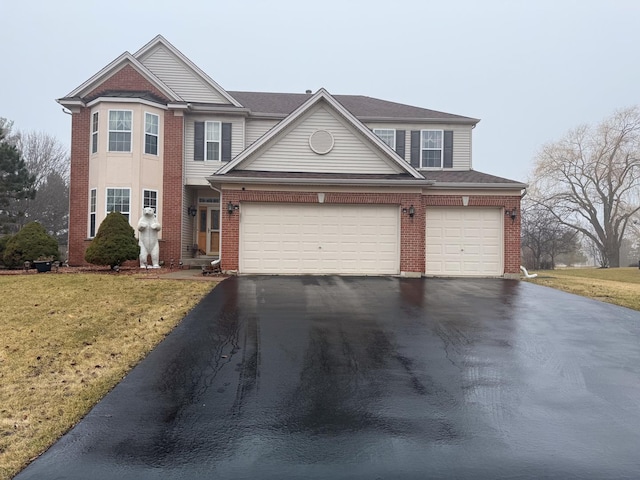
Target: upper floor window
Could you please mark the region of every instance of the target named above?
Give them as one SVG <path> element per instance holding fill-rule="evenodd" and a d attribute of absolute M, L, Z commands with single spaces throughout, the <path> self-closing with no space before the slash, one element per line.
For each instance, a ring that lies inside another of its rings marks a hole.
<path fill-rule="evenodd" d="M 98 125 L 99 113 L 95 111 L 92 115 L 92 119 L 91 140 L 91 154 L 96 153 L 98 149 Z"/>
<path fill-rule="evenodd" d="M 205 123 L 205 159 L 207 160 L 220 161 L 221 141 L 221 122 L 209 121 Z"/>
<path fill-rule="evenodd" d="M 158 147 L 159 125 L 159 116 L 154 114 L 149 113 L 145 113 L 145 128 L 144 151 L 145 154 L 156 155 L 158 154 Z"/>
<path fill-rule="evenodd" d="M 380 139 L 390 147 L 395 150 L 396 146 L 396 133 L 395 129 L 373 129 L 374 134 L 380 138 Z"/>
<path fill-rule="evenodd" d="M 119 212 L 129 219 L 130 211 L 130 188 L 107 188 L 106 203 L 106 210 L 107 214 L 115 211 Z"/>
<path fill-rule="evenodd" d="M 421 133 L 421 163 L 420 161 L 421 168 L 442 168 L 443 148 L 443 130 L 422 130 Z"/>
<path fill-rule="evenodd" d="M 143 208 L 152 208 L 157 215 L 157 191 L 153 190 L 143 190 Z"/>
<path fill-rule="evenodd" d="M 89 237 L 91 238 L 95 237 L 96 231 L 96 201 L 97 191 L 95 188 L 90 190 L 90 194 L 89 223 Z"/>
<path fill-rule="evenodd" d="M 109 131 L 108 150 L 111 152 L 131 152 L 132 123 L 132 111 L 126 110 L 109 110 Z"/>

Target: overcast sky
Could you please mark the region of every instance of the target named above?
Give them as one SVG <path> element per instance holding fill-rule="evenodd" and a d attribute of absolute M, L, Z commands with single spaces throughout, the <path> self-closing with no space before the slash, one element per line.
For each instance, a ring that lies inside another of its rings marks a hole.
<path fill-rule="evenodd" d="M 568 130 L 584 123 L 596 123 L 616 110 L 637 104 L 640 91 L 640 1 L 634 0 L 386 0 L 287 0 L 171 1 L 159 0 L 63 1 L 5 0 L 1 9 L 3 64 L 0 76 L 0 116 L 15 121 L 14 129 L 48 132 L 69 146 L 70 119 L 56 102 L 126 50 L 133 53 L 159 33 L 227 90 L 298 92 L 323 87 L 333 94 L 359 94 L 482 119 L 474 131 L 473 166 L 477 170 L 522 181 L 527 179 L 536 153 L 544 143 L 558 139 Z"/>

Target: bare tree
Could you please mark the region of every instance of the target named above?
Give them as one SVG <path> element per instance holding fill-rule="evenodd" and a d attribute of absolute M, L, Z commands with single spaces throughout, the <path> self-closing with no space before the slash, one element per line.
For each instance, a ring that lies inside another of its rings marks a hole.
<path fill-rule="evenodd" d="M 20 150 L 28 168 L 31 174 L 36 176 L 36 188 L 39 188 L 46 180 L 49 175 L 54 172 L 58 174 L 66 181 L 69 176 L 69 156 L 67 148 L 55 137 L 44 132 L 19 132 L 17 135 L 16 146 Z"/>
<path fill-rule="evenodd" d="M 560 223 L 547 209 L 529 201 L 524 200 L 522 214 L 522 246 L 524 255 L 523 261 L 527 268 L 538 269 L 554 269 L 558 255 L 564 255 L 574 254 L 577 258 L 580 250 L 578 231 Z"/>
<path fill-rule="evenodd" d="M 640 211 L 639 193 L 640 189 L 640 109 L 634 107 L 617 112 L 596 126 L 584 125 L 569 132 L 559 141 L 545 145 L 537 158 L 530 192 L 530 196 L 537 205 L 547 210 L 562 224 L 574 229 L 590 239 L 599 251 L 605 266 L 618 267 L 621 242 L 632 216 Z"/>

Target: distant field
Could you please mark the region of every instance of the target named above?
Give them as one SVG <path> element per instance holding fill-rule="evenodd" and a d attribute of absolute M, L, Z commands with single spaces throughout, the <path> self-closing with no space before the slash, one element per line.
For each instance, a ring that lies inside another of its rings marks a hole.
<path fill-rule="evenodd" d="M 604 269 L 594 268 L 564 269 L 547 271 L 538 271 L 538 277 L 529 281 L 536 284 L 543 285 L 591 298 L 622 306 L 640 311 L 640 269 L 633 267 Z"/>

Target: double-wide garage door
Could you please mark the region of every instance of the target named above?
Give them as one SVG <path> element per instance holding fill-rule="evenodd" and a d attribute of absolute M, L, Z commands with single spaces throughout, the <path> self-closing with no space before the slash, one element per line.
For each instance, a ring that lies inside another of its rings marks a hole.
<path fill-rule="evenodd" d="M 262 274 L 330 274 L 379 275 L 399 273 L 399 207 L 391 205 L 282 204 L 262 203 L 243 203 L 241 208 L 239 257 L 241 273 Z"/>
<path fill-rule="evenodd" d="M 426 213 L 426 274 L 440 276 L 498 276 L 503 274 L 503 218 L 502 210 L 498 208 L 455 207 L 428 207 Z"/>

